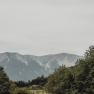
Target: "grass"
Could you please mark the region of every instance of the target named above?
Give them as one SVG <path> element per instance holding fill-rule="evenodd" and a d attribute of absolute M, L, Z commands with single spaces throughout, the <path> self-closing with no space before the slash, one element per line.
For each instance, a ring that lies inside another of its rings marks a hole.
<path fill-rule="evenodd" d="M 50 94 L 48 93 L 44 90 L 29 90 L 30 94 Z"/>
<path fill-rule="evenodd" d="M 44 90 L 38 89 L 35 90 L 28 87 L 24 88 L 16 88 L 14 92 L 13 90 L 13 94 L 22 94 L 22 93 L 25 94 L 51 94 L 49 93 L 48 92 Z M 23 92 L 24 92 L 25 93 L 23 93 Z"/>

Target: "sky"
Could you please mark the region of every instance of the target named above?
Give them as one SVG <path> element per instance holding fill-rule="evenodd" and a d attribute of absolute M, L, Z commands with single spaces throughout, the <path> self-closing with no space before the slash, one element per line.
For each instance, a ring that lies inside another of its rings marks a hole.
<path fill-rule="evenodd" d="M 86 50 L 87 50 L 89 46 L 94 44 L 94 0 L 0 0 L 0 53 L 5 52 L 18 52 L 24 54 L 43 55 L 48 54 L 65 53 L 70 53 L 74 54 L 83 55 L 85 51 Z"/>

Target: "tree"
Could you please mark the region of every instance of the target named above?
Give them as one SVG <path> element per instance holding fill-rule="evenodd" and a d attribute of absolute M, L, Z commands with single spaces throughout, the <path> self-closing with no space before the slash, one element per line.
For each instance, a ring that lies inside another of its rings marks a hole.
<path fill-rule="evenodd" d="M 7 76 L 2 67 L 0 67 L 0 94 L 9 94 L 9 89 L 10 85 L 8 76 Z"/>
<path fill-rule="evenodd" d="M 94 46 L 90 46 L 89 49 L 90 50 L 87 50 L 83 59 L 78 60 L 75 66 L 71 67 L 68 68 L 64 67 L 63 66 L 56 70 L 53 74 L 48 77 L 48 83 L 46 85 L 47 89 L 54 94 L 94 94 Z"/>

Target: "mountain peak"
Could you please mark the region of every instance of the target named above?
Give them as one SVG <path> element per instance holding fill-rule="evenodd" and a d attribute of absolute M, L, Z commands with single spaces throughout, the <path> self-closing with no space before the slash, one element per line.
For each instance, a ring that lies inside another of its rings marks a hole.
<path fill-rule="evenodd" d="M 18 53 L 14 52 L 4 52 L 6 53 L 1 53 L 0 56 L 0 66 L 4 67 L 6 72 L 7 72 L 8 76 L 9 74 L 10 79 L 15 80 L 25 80 L 23 81 L 31 80 L 37 77 L 42 75 L 46 76 L 54 72 L 54 70 L 63 64 L 64 65 L 69 66 L 67 67 L 75 65 L 76 60 L 80 58 L 80 56 L 72 54 L 65 53 L 55 54 L 46 55 L 42 56 L 26 55 L 22 55 Z"/>

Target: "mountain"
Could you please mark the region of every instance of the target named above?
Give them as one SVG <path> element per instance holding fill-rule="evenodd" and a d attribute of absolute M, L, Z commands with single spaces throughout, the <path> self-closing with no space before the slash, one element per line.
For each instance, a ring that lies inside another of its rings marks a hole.
<path fill-rule="evenodd" d="M 15 80 L 25 80 L 23 81 L 31 80 L 37 77 L 42 75 L 47 76 L 52 73 L 53 73 L 55 69 L 62 65 L 62 64 L 67 66 L 67 67 L 75 65 L 75 63 L 77 60 L 77 59 L 81 58 L 80 56 L 72 54 L 64 53 L 52 55 L 39 56 L 29 55 L 23 55 L 16 53 L 11 53 L 8 52 L 4 53 L 0 53 L 0 66 L 4 67 L 5 70 L 8 75 L 9 75 L 10 79 Z"/>

